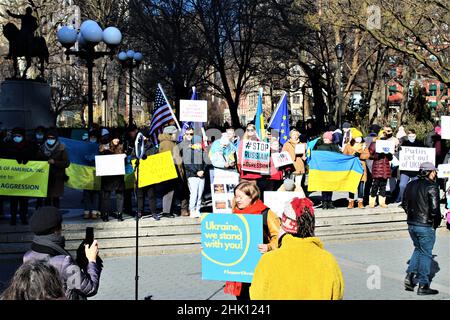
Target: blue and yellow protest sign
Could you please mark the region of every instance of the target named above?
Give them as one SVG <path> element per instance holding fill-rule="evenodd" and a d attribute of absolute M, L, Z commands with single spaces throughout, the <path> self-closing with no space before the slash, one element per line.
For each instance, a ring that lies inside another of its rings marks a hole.
<path fill-rule="evenodd" d="M 263 243 L 263 229 L 262 215 L 246 214 L 219 214 L 211 213 L 202 215 L 201 228 L 202 260 L 202 280 L 234 281 L 251 283 L 255 268 L 262 254 L 258 251 L 258 245 Z"/>
<path fill-rule="evenodd" d="M 153 155 L 149 156 L 144 160 L 140 160 L 139 173 L 138 187 L 141 188 L 147 186 L 174 179 L 178 177 L 178 175 L 174 163 L 171 152 L 167 150 L 167 152 L 160 153 Z M 136 160 L 132 160 L 133 167 L 135 167 Z"/>
<path fill-rule="evenodd" d="M 65 183 L 67 187 L 75 189 L 88 190 L 101 190 L 101 177 L 97 177 L 95 171 L 95 167 L 71 163 L 69 167 L 66 170 L 66 175 L 69 176 L 69 180 Z"/>
<path fill-rule="evenodd" d="M 243 147 L 241 163 L 241 168 L 243 171 L 256 172 L 262 174 L 270 174 L 270 147 L 269 143 L 259 141 L 245 140 L 243 142 Z"/>
<path fill-rule="evenodd" d="M 356 192 L 364 170 L 358 157 L 348 155 L 344 155 L 336 152 L 324 151 L 312 151 L 312 155 L 309 164 L 308 191 L 339 191 Z"/>
<path fill-rule="evenodd" d="M 0 195 L 11 196 L 43 197 L 47 197 L 47 193 L 49 169 L 49 165 L 47 161 L 28 161 L 27 164 L 18 164 L 16 160 L 4 159 L 0 159 Z"/>

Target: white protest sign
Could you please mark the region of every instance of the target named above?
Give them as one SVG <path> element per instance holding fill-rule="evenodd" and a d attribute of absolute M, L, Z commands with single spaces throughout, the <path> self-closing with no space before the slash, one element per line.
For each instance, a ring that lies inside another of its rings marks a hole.
<path fill-rule="evenodd" d="M 214 169 L 209 172 L 213 172 L 211 179 L 211 192 L 213 213 L 232 213 L 232 203 L 234 195 L 234 190 L 235 186 L 239 184 L 239 173 L 229 170 Z"/>
<path fill-rule="evenodd" d="M 449 140 L 450 138 L 450 116 L 441 116 L 441 138 Z"/>
<path fill-rule="evenodd" d="M 440 164 L 437 169 L 438 169 L 438 178 L 449 178 L 450 176 L 450 164 Z"/>
<path fill-rule="evenodd" d="M 306 150 L 305 148 L 305 144 L 301 143 L 300 143 L 295 146 L 295 154 L 300 155 L 298 154 L 302 155 L 300 154 L 305 154 Z"/>
<path fill-rule="evenodd" d="M 420 165 L 425 162 L 430 162 L 435 164 L 435 148 L 411 147 L 402 147 L 399 154 L 400 168 L 401 171 L 419 171 Z"/>
<path fill-rule="evenodd" d="M 188 122 L 207 122 L 207 100 L 180 100 L 180 120 Z"/>
<path fill-rule="evenodd" d="M 389 153 L 393 154 L 395 151 L 395 142 L 392 140 L 376 140 L 376 153 Z"/>
<path fill-rule="evenodd" d="M 239 183 L 239 173 L 235 171 L 231 170 L 224 170 L 216 168 L 214 170 L 210 170 L 211 183 L 235 184 Z"/>
<path fill-rule="evenodd" d="M 290 201 L 296 197 L 301 198 L 305 198 L 304 192 L 290 192 L 270 191 L 264 191 L 264 204 L 268 207 L 281 218 L 284 210 L 285 204 Z"/>
<path fill-rule="evenodd" d="M 284 151 L 285 152 L 277 153 L 272 153 L 272 159 L 275 167 L 277 168 L 291 164 L 293 164 L 293 159 L 292 161 L 291 157 L 288 152 Z"/>
<path fill-rule="evenodd" d="M 252 172 L 256 172 L 262 174 L 269 174 L 270 170 L 270 147 L 269 143 L 259 141 L 247 140 L 243 140 L 243 148 L 241 164 L 241 170 L 246 171 Z"/>
<path fill-rule="evenodd" d="M 113 155 L 96 155 L 95 160 L 96 176 L 108 176 L 121 175 L 125 175 L 125 162 L 124 160 L 126 156 L 125 154 L 115 154 Z"/>

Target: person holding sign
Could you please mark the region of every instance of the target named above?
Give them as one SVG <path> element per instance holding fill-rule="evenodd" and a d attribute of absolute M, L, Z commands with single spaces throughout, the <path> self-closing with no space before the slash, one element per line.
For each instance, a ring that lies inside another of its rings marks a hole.
<path fill-rule="evenodd" d="M 282 151 L 288 152 L 292 159 L 294 163 L 285 169 L 286 177 L 294 180 L 297 189 L 301 189 L 301 184 L 303 176 L 305 172 L 306 150 L 306 144 L 301 142 L 300 141 L 300 132 L 295 129 L 292 129 L 289 134 L 290 139 L 283 145 Z"/>
<path fill-rule="evenodd" d="M 282 185 L 283 181 L 283 172 L 282 168 L 277 168 L 274 164 L 274 162 L 272 156 L 271 156 L 270 160 L 270 175 L 266 176 L 264 176 L 265 180 L 265 185 L 263 189 L 265 191 L 274 191 L 276 190 Z M 276 137 L 270 137 L 270 145 L 271 155 L 273 154 L 275 153 L 279 153 L 280 147 L 279 139 Z"/>
<path fill-rule="evenodd" d="M 407 184 L 411 181 L 417 179 L 417 171 L 409 171 L 401 170 L 400 173 L 400 177 L 399 192 L 398 194 L 395 202 L 400 203 L 402 202 L 403 194 Z M 414 129 L 409 129 L 407 135 L 407 140 L 403 142 L 401 146 L 399 147 L 399 151 L 404 147 L 424 147 L 424 146 L 420 141 L 416 140 L 416 133 Z"/>
<path fill-rule="evenodd" d="M 367 180 L 367 169 L 366 165 L 365 160 L 369 159 L 370 155 L 369 150 L 362 137 L 362 133 L 358 130 L 353 130 L 352 137 L 349 143 L 344 146 L 343 154 L 352 155 L 359 158 L 363 168 L 364 172 L 359 183 L 357 192 L 358 196 L 358 208 L 364 209 L 363 199 L 364 197 L 364 185 Z M 354 193 L 349 193 L 348 205 L 348 209 L 354 208 Z"/>
<path fill-rule="evenodd" d="M 15 159 L 19 165 L 25 165 L 30 160 L 32 160 L 34 152 L 31 144 L 27 141 L 25 129 L 17 127 L 12 130 L 12 140 L 6 141 L 0 152 L 0 158 L 11 159 Z M 12 225 L 16 225 L 17 212 L 19 211 L 20 217 L 22 224 L 27 225 L 28 223 L 28 197 L 22 196 L 9 196 L 11 217 L 10 224 Z"/>
<path fill-rule="evenodd" d="M 240 178 L 241 180 L 257 182 L 262 179 L 262 175 L 260 173 L 247 171 L 243 170 L 242 169 L 241 163 L 244 156 L 244 141 L 248 140 L 251 141 L 259 141 L 256 130 L 256 126 L 250 122 L 246 128 L 246 130 L 242 139 L 239 144 L 237 155 L 238 160 L 237 167 L 240 174 Z"/>
<path fill-rule="evenodd" d="M 260 199 L 260 190 L 253 182 L 245 181 L 237 185 L 234 190 L 233 209 L 233 213 L 240 214 L 263 214 L 263 244 L 258 245 L 259 251 L 264 254 L 278 248 L 278 235 L 280 228 L 280 221 L 276 214 L 265 205 Z M 233 282 L 227 281 L 223 293 L 235 295 L 238 301 L 246 301 L 250 300 L 250 293 L 249 295 L 250 283 Z"/>
<path fill-rule="evenodd" d="M 101 216 L 103 221 L 109 221 L 109 216 L 111 209 L 111 202 L 110 204 L 111 193 L 114 192 L 116 197 L 116 203 L 117 217 L 118 221 L 123 221 L 123 208 L 124 200 L 123 195 L 125 188 L 124 175 L 114 175 L 112 176 L 101 176 L 101 192 L 102 196 L 101 207 Z M 111 141 L 108 129 L 102 129 L 102 135 L 99 148 L 99 154 L 102 155 L 123 154 L 123 144 L 121 144 L 117 133 L 113 133 Z"/>
<path fill-rule="evenodd" d="M 64 144 L 61 143 L 58 138 L 57 129 L 53 128 L 46 133 L 46 142 L 41 147 L 38 153 L 38 160 L 44 160 L 49 162 L 50 166 L 47 197 L 45 201 L 45 206 L 54 206 L 59 208 L 60 202 L 60 198 L 64 193 L 64 184 L 68 177 L 65 172 L 65 169 L 69 167 L 70 163 L 68 155 Z"/>
<path fill-rule="evenodd" d="M 262 256 L 255 270 L 250 289 L 250 296 L 252 300 L 342 300 L 344 293 L 344 280 L 339 266 L 334 256 L 323 248 L 323 244 L 320 239 L 314 236 L 315 222 L 313 203 L 307 198 L 296 198 L 286 203 L 282 218 L 281 229 L 278 236 L 279 248 Z"/>
<path fill-rule="evenodd" d="M 379 204 L 382 208 L 387 208 L 386 201 L 386 187 L 388 179 L 391 177 L 391 171 L 390 162 L 393 158 L 393 153 L 380 153 L 376 152 L 376 142 L 381 140 L 382 141 L 388 139 L 389 135 L 392 137 L 392 128 L 387 134 L 386 131 L 380 131 L 379 137 L 375 139 L 369 146 L 370 158 L 373 162 L 372 167 L 372 176 L 373 180 L 369 200 L 369 207 L 374 209 L 377 195 L 379 196 L 378 200 Z"/>

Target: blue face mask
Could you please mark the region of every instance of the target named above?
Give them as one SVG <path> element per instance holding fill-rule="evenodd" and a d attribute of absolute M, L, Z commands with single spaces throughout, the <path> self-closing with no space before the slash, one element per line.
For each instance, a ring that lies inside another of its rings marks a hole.
<path fill-rule="evenodd" d="M 41 140 L 45 137 L 44 136 L 43 134 L 36 134 L 36 139 Z"/>
<path fill-rule="evenodd" d="M 47 139 L 47 143 L 49 146 L 53 146 L 56 142 L 56 139 Z"/>
<path fill-rule="evenodd" d="M 15 143 L 19 143 L 23 141 L 23 137 L 19 136 L 15 136 L 13 139 L 13 140 Z"/>

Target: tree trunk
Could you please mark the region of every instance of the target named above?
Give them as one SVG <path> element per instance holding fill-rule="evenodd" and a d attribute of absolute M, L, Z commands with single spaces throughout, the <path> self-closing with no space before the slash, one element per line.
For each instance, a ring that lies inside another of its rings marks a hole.
<path fill-rule="evenodd" d="M 406 64 L 404 64 L 402 72 L 403 77 L 402 82 L 403 91 L 402 95 L 402 100 L 401 104 L 400 109 L 397 115 L 397 120 L 398 126 L 402 125 L 403 121 L 407 108 L 407 106 L 409 98 L 409 85 L 411 81 L 412 74 L 410 71 L 410 67 Z"/>

